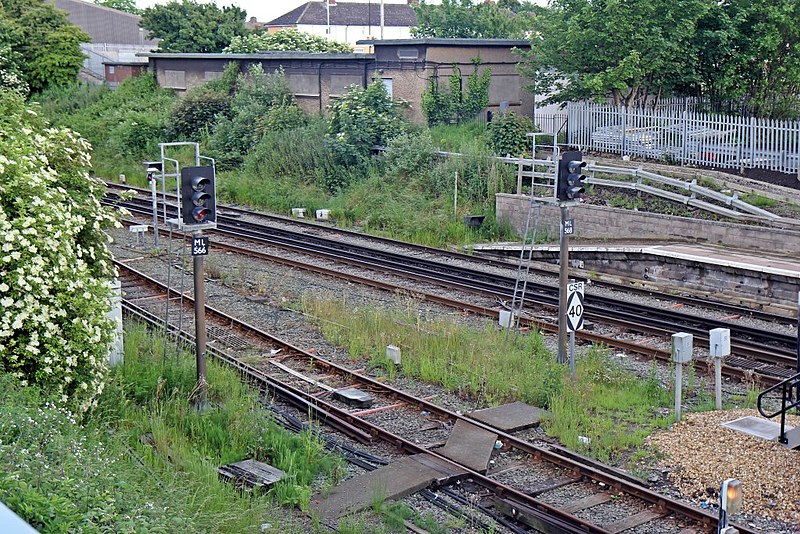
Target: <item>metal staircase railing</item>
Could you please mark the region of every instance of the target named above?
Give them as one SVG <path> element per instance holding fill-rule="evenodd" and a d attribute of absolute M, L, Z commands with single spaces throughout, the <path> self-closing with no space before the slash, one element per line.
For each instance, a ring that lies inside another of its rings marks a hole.
<path fill-rule="evenodd" d="M 797 394 L 800 389 L 800 373 L 798 373 L 765 390 L 758 396 L 757 407 L 760 414 L 764 417 L 770 419 L 780 415 L 781 419 L 781 429 L 778 441 L 783 444 L 789 443 L 786 434 L 786 413 L 790 410 L 800 406 L 800 395 Z M 771 413 L 767 413 L 762 406 L 762 402 L 768 394 L 779 389 L 781 390 L 781 408 Z"/>

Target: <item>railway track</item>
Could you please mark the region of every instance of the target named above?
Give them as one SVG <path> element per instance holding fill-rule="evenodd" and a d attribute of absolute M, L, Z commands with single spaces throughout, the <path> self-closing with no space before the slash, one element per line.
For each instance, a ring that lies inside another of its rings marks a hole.
<path fill-rule="evenodd" d="M 309 413 L 335 430 L 363 443 L 384 442 L 407 454 L 419 455 L 453 475 L 443 478 L 442 485 L 456 485 L 465 502 L 470 502 L 512 532 L 524 532 L 532 529 L 548 532 L 616 532 L 653 522 L 661 523 L 670 531 L 711 531 L 716 522 L 715 516 L 652 491 L 642 482 L 628 474 L 554 445 L 537 445 L 469 417 L 455 413 L 311 353 L 207 306 L 209 350 L 224 363 L 235 368 L 252 383 L 296 407 L 302 413 Z M 122 263 L 117 263 L 122 282 L 126 310 L 152 323 L 165 316 L 170 331 L 178 334 L 182 325 L 192 324 L 193 300 Z M 489 469 L 484 472 L 455 462 L 443 454 L 434 441 L 462 422 L 495 434 L 503 446 L 493 454 Z M 335 393 L 352 386 L 368 393 L 375 399 L 371 408 L 353 407 Z M 403 420 L 402 433 L 385 429 L 373 415 L 389 411 Z M 503 483 L 510 471 L 515 472 L 514 480 L 530 481 L 522 486 Z M 741 525 L 739 531 L 748 534 L 752 531 Z"/>
<path fill-rule="evenodd" d="M 217 231 L 227 242 L 215 242 L 214 246 L 265 260 L 288 263 L 284 257 L 261 252 L 244 243 L 254 243 L 264 247 L 274 247 L 323 258 L 330 262 L 382 273 L 389 273 L 419 282 L 491 298 L 498 304 L 491 306 L 475 306 L 468 303 L 427 294 L 425 299 L 488 316 L 496 316 L 500 307 L 512 303 L 514 280 L 508 277 L 447 264 L 335 242 L 331 244 L 332 239 L 315 237 L 308 243 L 307 236 L 261 225 L 220 217 L 220 227 Z M 689 314 L 638 305 L 597 295 L 587 295 L 587 318 L 598 323 L 614 325 L 628 330 L 665 339 L 678 330 L 694 334 L 698 345 L 704 346 L 709 328 L 731 328 L 733 356 L 726 359 L 725 373 L 730 376 L 772 384 L 794 373 L 796 364 L 795 338 L 734 323 L 704 318 Z M 556 330 L 552 322 L 535 318 L 543 315 L 555 316 L 557 307 L 556 289 L 549 285 L 529 283 L 526 298 L 528 316 L 521 320 L 545 331 Z M 590 341 L 668 360 L 670 355 L 666 351 L 648 348 L 585 331 L 578 336 Z M 397 285 L 377 284 L 374 277 L 349 275 L 299 262 L 289 262 L 293 266 L 393 291 L 398 289 Z M 125 206 L 132 211 L 150 213 L 143 205 L 131 204 Z M 699 361 L 695 363 L 701 370 L 705 365 Z M 230 239 L 240 246 L 229 243 Z"/>

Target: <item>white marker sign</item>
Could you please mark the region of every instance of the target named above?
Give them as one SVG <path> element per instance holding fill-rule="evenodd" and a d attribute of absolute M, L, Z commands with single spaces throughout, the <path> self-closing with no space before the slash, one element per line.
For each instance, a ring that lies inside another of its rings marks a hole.
<path fill-rule="evenodd" d="M 583 329 L 584 293 L 584 282 L 572 282 L 567 285 L 566 317 L 567 329 L 568 332 L 574 332 Z"/>

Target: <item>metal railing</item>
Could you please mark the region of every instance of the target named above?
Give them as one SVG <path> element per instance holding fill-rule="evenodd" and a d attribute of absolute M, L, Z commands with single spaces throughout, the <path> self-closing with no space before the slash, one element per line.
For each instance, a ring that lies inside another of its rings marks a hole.
<path fill-rule="evenodd" d="M 780 434 L 778 439 L 779 443 L 785 444 L 789 442 L 786 433 L 786 413 L 790 410 L 800 406 L 800 395 L 798 395 L 798 389 L 800 386 L 800 373 L 799 373 L 763 391 L 758 397 L 757 406 L 759 413 L 764 417 L 770 419 L 780 415 L 781 421 L 780 423 L 781 427 Z M 773 412 L 766 412 L 761 404 L 768 394 L 779 389 L 781 390 L 781 408 Z"/>
<path fill-rule="evenodd" d="M 663 160 L 683 164 L 738 169 L 765 169 L 787 173 L 800 173 L 800 122 L 692 112 L 687 110 L 626 108 L 586 103 L 568 103 L 567 108 L 567 143 L 581 148 Z"/>

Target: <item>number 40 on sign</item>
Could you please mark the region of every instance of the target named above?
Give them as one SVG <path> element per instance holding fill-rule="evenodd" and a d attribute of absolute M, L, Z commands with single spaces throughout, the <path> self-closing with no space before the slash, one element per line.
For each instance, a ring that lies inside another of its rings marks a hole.
<path fill-rule="evenodd" d="M 567 286 L 566 316 L 567 332 L 574 332 L 583 329 L 584 293 L 584 282 L 570 282 Z"/>

